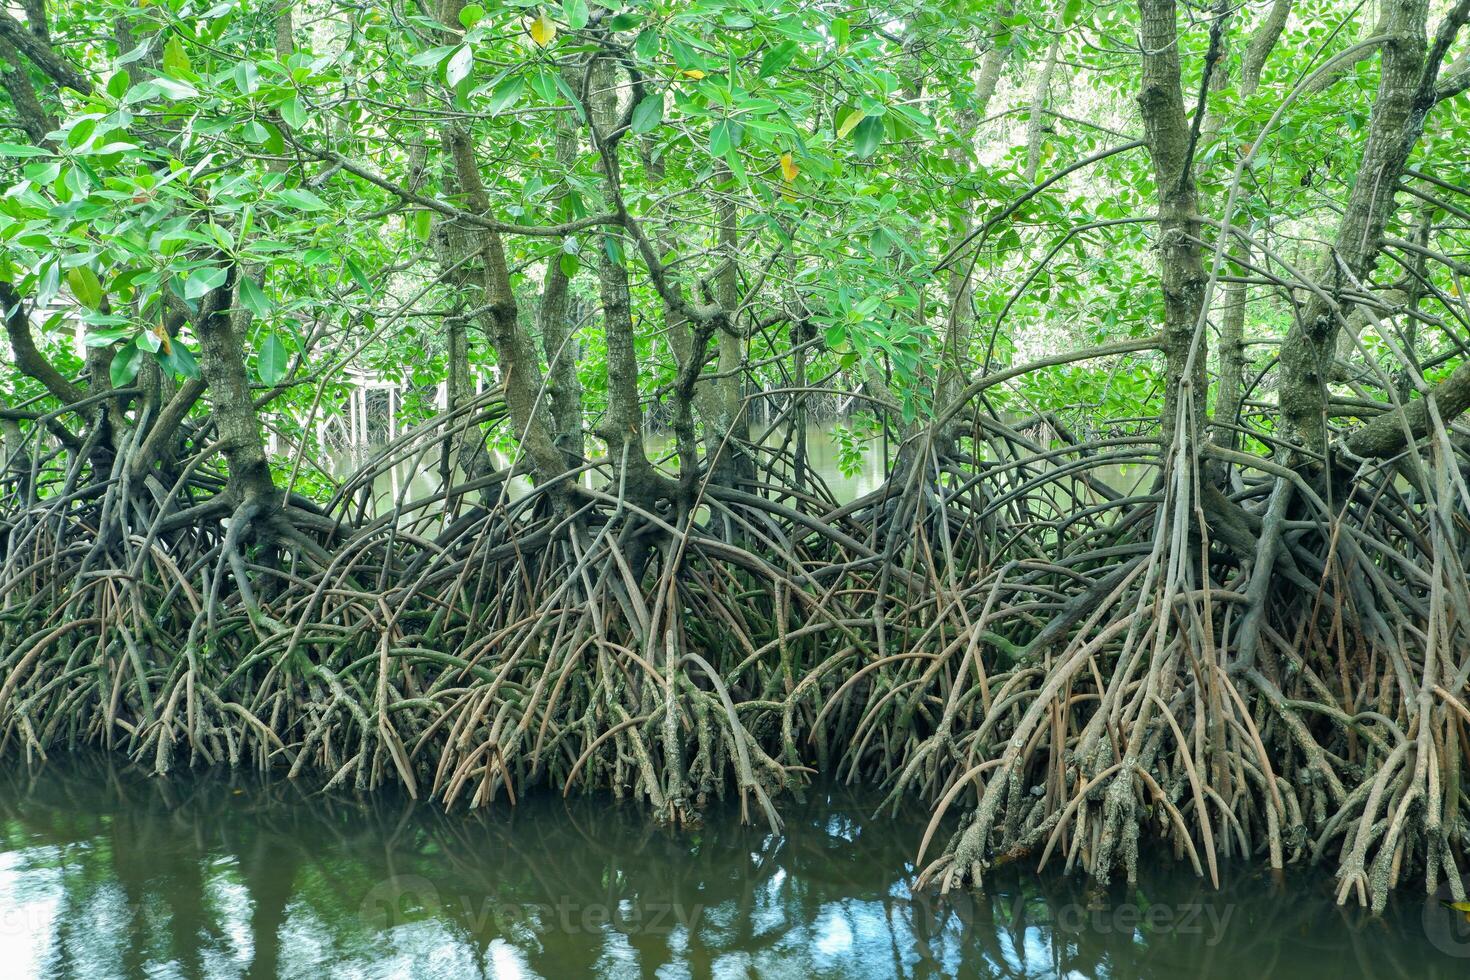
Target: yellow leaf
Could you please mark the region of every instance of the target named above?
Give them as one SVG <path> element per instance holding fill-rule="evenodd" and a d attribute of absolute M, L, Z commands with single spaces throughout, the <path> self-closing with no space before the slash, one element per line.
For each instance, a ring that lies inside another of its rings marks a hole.
<path fill-rule="evenodd" d="M 860 109 L 856 109 L 849 113 L 838 128 L 836 134 L 839 139 L 844 138 L 861 122 L 865 115 L 864 111 Z"/>
<path fill-rule="evenodd" d="M 555 38 L 557 31 L 556 25 L 545 12 L 541 11 L 530 24 L 528 30 L 533 41 L 540 47 L 544 47 L 550 44 Z"/>
<path fill-rule="evenodd" d="M 685 76 L 695 80 L 699 80 L 706 77 L 706 72 L 699 69 L 686 69 L 681 73 Z"/>
<path fill-rule="evenodd" d="M 790 182 L 795 180 L 799 172 L 791 153 L 788 152 L 781 154 L 780 159 L 782 175 L 786 181 Z"/>
<path fill-rule="evenodd" d="M 161 323 L 153 328 L 153 333 L 159 341 L 162 350 L 165 355 L 170 355 L 172 351 L 171 339 L 166 328 Z"/>

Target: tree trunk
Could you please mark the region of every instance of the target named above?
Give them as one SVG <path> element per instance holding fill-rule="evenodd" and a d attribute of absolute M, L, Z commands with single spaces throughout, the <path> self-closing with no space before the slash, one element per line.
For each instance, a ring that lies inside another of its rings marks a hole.
<path fill-rule="evenodd" d="M 716 418 L 706 420 L 708 453 L 714 481 L 724 486 L 735 486 L 753 477 L 753 464 L 745 449 L 750 439 L 749 415 L 742 391 L 743 379 L 744 340 L 734 329 L 740 298 L 738 294 L 738 270 L 737 217 L 735 207 L 728 197 L 722 195 L 717 204 L 718 261 L 722 263 L 715 281 L 715 299 L 727 313 L 727 328 L 719 331 L 717 339 L 717 371 L 719 376 L 713 383 L 715 397 L 711 400 L 718 414 Z M 728 169 L 721 165 L 716 167 L 716 181 L 731 179 Z"/>
<path fill-rule="evenodd" d="M 961 259 L 950 266 L 947 294 L 949 309 L 936 401 L 939 406 L 949 405 L 966 383 L 972 334 L 975 323 L 970 269 Z M 997 88 L 1002 68 L 1010 50 L 1009 40 L 992 44 L 983 55 L 975 75 L 973 105 L 960 112 L 956 121 L 957 139 L 947 153 L 958 167 L 971 168 L 975 166 L 976 132 L 986 113 Z M 946 252 L 952 251 L 969 238 L 974 229 L 968 209 L 955 226 Z M 1001 16 L 1010 14 L 1007 6 Z"/>
<path fill-rule="evenodd" d="M 1384 227 L 1396 208 L 1395 198 L 1403 168 L 1422 131 L 1425 116 L 1433 103 L 1433 74 L 1425 72 L 1427 0 L 1394 0 L 1385 7 L 1384 30 L 1389 36 L 1382 46 L 1380 77 L 1366 142 L 1349 197 L 1324 267 L 1318 270 L 1317 282 L 1328 299 L 1314 293 L 1282 344 L 1279 401 L 1285 435 L 1310 453 L 1326 454 L 1326 397 L 1336 345 L 1337 321 L 1328 302 L 1370 274 L 1378 256 Z M 1429 98 L 1425 98 L 1423 76 L 1428 74 Z"/>
<path fill-rule="evenodd" d="M 220 448 L 228 465 L 227 491 L 234 506 L 255 505 L 258 514 L 269 514 L 278 507 L 280 496 L 271 474 L 260 423 L 252 398 L 241 346 L 233 325 L 230 311 L 238 270 L 231 264 L 226 282 L 202 298 L 195 324 L 201 350 L 200 367 L 207 386 Z"/>
<path fill-rule="evenodd" d="M 581 466 L 586 454 L 583 426 L 582 388 L 578 375 L 579 345 L 574 335 L 575 325 L 570 318 L 570 277 L 562 269 L 559 255 L 548 259 L 545 281 L 538 313 L 538 331 L 548 366 L 549 392 L 552 414 L 555 424 L 555 441 L 567 458 L 569 466 Z M 555 156 L 559 163 L 569 169 L 575 164 L 578 142 L 575 131 L 566 122 L 559 122 Z"/>
<path fill-rule="evenodd" d="M 606 346 L 607 408 L 601 431 L 608 448 L 610 464 L 620 480 L 623 492 L 632 500 L 647 507 L 660 495 L 662 482 L 648 458 L 643 441 L 643 417 L 639 387 L 639 374 L 627 271 L 624 264 L 628 251 L 623 233 L 609 228 L 598 251 L 598 277 Z M 597 57 L 591 69 L 589 101 L 592 140 L 599 148 L 599 166 L 610 201 L 615 198 L 620 175 L 616 143 L 606 142 L 617 126 L 619 114 L 617 76 L 614 64 L 607 57 Z"/>
<path fill-rule="evenodd" d="M 1165 309 L 1164 338 L 1166 395 L 1162 418 L 1162 442 L 1167 446 L 1173 441 L 1182 400 L 1189 401 L 1192 418 L 1203 421 L 1206 392 L 1206 338 L 1195 336 L 1206 278 L 1200 253 L 1196 187 L 1192 167 L 1189 122 L 1183 101 L 1174 0 L 1140 0 L 1140 36 L 1143 52 L 1143 83 L 1139 98 L 1147 145 L 1151 156 L 1158 199 L 1160 274 Z"/>
<path fill-rule="evenodd" d="M 1212 444 L 1234 450 L 1240 441 L 1238 429 L 1243 393 L 1246 360 L 1245 329 L 1246 314 L 1250 299 L 1248 284 L 1233 280 L 1226 286 L 1221 316 L 1218 381 L 1212 417 L 1218 424 L 1211 434 Z M 1264 65 L 1284 29 L 1293 0 L 1275 0 L 1265 19 L 1250 38 L 1242 57 L 1239 89 L 1242 97 L 1248 97 L 1256 92 Z M 1227 245 L 1232 262 L 1242 277 L 1253 256 L 1251 246 L 1232 240 Z M 1229 78 L 1223 53 L 1211 79 L 1211 90 L 1224 90 Z M 1213 141 L 1223 120 L 1212 111 L 1207 114 L 1203 128 L 1205 140 Z"/>

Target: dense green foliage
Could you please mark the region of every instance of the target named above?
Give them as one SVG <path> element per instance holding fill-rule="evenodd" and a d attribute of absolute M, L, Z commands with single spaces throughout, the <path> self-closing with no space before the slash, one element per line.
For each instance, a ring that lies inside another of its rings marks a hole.
<path fill-rule="evenodd" d="M 420 390 L 447 378 L 441 319 L 456 302 L 429 246 L 434 224 L 464 206 L 437 148 L 445 123 L 466 126 L 479 147 L 496 220 L 528 229 L 507 246 L 516 296 L 532 309 L 551 263 L 565 271 L 589 301 L 596 292 L 583 269 L 604 249 L 631 264 L 641 325 L 642 397 L 654 403 L 674 378 L 673 354 L 658 339 L 664 314 L 638 259 L 602 232 L 606 194 L 588 141 L 559 154 L 556 140 L 587 114 L 587 77 L 576 68 L 608 36 L 628 74 L 616 82 L 637 151 L 623 151 L 622 198 L 638 218 L 681 231 L 657 256 L 694 284 L 719 265 L 716 206 L 734 207 L 740 229 L 734 255 L 750 304 L 745 359 L 755 365 L 788 350 L 787 321 L 809 322 L 825 342 L 814 372 L 840 368 L 839 388 L 863 383 L 865 365 L 882 361 L 907 421 L 930 403 L 951 305 L 939 263 L 961 230 L 986 229 L 974 247 L 974 313 L 985 334 L 962 360 L 1005 363 L 1034 327 L 1049 326 L 1042 343 L 1094 344 L 1151 333 L 1161 314 L 1144 219 L 1153 207 L 1147 157 L 1139 149 L 1107 159 L 1015 208 L 1029 186 L 1028 154 L 1049 174 L 1128 140 L 1137 81 L 1136 12 L 1129 4 L 1066 4 L 1062 9 L 929 4 L 905 10 L 708 2 L 590 12 L 585 4 L 467 6 L 448 30 L 423 8 L 311 6 L 299 12 L 289 49 L 277 43 L 274 8 L 239 4 L 89 5 L 50 11 L 53 46 L 83 68 L 80 93 L 35 80 L 46 124 L 28 140 L 19 114 L 1 150 L 11 176 L 3 210 L 4 272 L 40 310 L 41 348 L 65 375 L 81 370 L 70 324 L 86 323 L 86 344 L 108 350 L 113 384 L 130 384 L 147 353 L 176 375 L 195 376 L 197 346 L 186 324 L 169 340 L 159 336 L 165 294 L 192 305 L 223 282 L 227 264 L 244 265 L 236 303 L 252 316 L 244 342 L 255 382 L 291 385 L 278 399 L 286 432 L 317 401 L 312 385 L 338 383 L 346 366 Z M 1302 97 L 1255 156 L 1233 222 L 1267 227 L 1266 243 L 1288 261 L 1309 261 L 1354 173 L 1377 75 L 1367 57 L 1331 85 Z M 1370 27 L 1333 2 L 1298 4 L 1255 92 L 1228 77 L 1209 94 L 1212 123 L 1196 154 L 1201 194 L 1222 199 L 1238 160 L 1306 69 L 1351 48 Z M 1145 364 L 1048 372 L 1028 387 L 1029 400 L 1085 418 L 1145 416 L 1163 380 Z M 1434 115 L 1414 164 L 1451 176 L 1466 165 L 1467 118 L 1448 109 Z M 597 413 L 604 373 L 597 330 L 581 331 L 579 372 Z M 1054 38 L 1066 74 L 1040 102 L 1029 86 Z M 984 52 L 1003 47 L 1000 100 L 976 91 Z M 1288 318 L 1279 306 L 1253 305 L 1250 327 L 1277 336 Z M 4 379 L 12 405 L 42 393 L 35 380 L 14 372 Z M 1390 233 L 1408 239 L 1427 208 L 1410 201 Z M 1196 72 L 1210 39 L 1201 29 L 1179 39 Z M 488 375 L 495 351 L 470 345 L 472 370 Z M 780 387 L 780 366 L 752 367 L 756 384 Z M 1392 365 L 1393 353 L 1369 330 L 1367 350 Z M 1426 272 L 1451 297 L 1452 266 Z M 38 75 L 16 52 L 8 71 Z M 317 411 L 338 412 L 336 389 Z"/>

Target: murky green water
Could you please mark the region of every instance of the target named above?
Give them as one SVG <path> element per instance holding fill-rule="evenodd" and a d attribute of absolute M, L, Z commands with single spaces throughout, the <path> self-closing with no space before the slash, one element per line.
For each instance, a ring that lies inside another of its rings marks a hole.
<path fill-rule="evenodd" d="M 1411 891 L 1399 896 L 1382 919 L 1332 905 L 1326 878 L 1299 874 L 1278 885 L 1257 871 L 1237 870 L 1219 893 L 1175 869 L 1154 869 L 1138 887 L 1089 890 L 1078 880 L 1003 868 L 985 895 L 945 903 L 910 895 L 910 863 L 923 827 L 922 813 L 891 820 L 870 817 L 871 798 L 824 794 L 785 808 L 786 834 L 740 825 L 735 811 L 716 811 L 697 833 L 650 828 L 638 809 L 606 800 L 533 799 L 489 814 L 452 814 L 387 796 L 368 801 L 312 794 L 305 786 L 216 774 L 157 781 L 92 758 L 56 761 L 32 773 L 12 762 L 0 769 L 0 976 L 115 977 L 918 977 L 1349 977 L 1462 978 L 1470 973 L 1470 929 Z"/>

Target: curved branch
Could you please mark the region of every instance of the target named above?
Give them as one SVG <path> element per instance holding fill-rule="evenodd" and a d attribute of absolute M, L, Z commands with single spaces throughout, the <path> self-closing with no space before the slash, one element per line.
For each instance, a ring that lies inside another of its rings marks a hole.
<path fill-rule="evenodd" d="M 22 372 L 38 381 L 54 396 L 67 405 L 78 402 L 85 398 L 85 392 L 67 379 L 39 352 L 32 337 L 28 314 L 21 299 L 10 282 L 0 281 L 0 312 L 3 312 L 5 327 L 16 363 Z"/>

